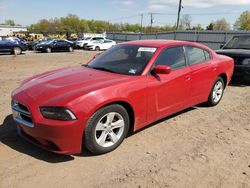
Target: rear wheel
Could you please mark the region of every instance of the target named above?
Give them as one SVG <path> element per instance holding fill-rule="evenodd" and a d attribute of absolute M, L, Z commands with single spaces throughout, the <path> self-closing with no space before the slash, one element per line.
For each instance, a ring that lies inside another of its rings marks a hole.
<path fill-rule="evenodd" d="M 209 96 L 207 103 L 210 106 L 214 106 L 218 104 L 222 98 L 224 92 L 225 84 L 222 78 L 221 77 L 217 77 L 215 81 L 212 89 Z"/>
<path fill-rule="evenodd" d="M 114 105 L 107 106 L 100 109 L 92 115 L 87 124 L 85 128 L 84 135 L 84 146 L 90 151 L 95 154 L 103 154 L 111 151 L 118 147 L 122 142 L 127 134 L 129 129 L 129 116 L 126 110 L 122 106 L 117 104 L 112 104 Z"/>
<path fill-rule="evenodd" d="M 20 55 L 22 53 L 22 49 L 19 47 L 14 47 L 13 50 L 13 54 L 18 55 Z"/>
<path fill-rule="evenodd" d="M 46 50 L 47 53 L 51 53 L 52 51 L 50 47 L 47 47 Z"/>
<path fill-rule="evenodd" d="M 95 49 L 95 51 L 100 51 L 100 47 L 98 46 L 96 46 Z"/>

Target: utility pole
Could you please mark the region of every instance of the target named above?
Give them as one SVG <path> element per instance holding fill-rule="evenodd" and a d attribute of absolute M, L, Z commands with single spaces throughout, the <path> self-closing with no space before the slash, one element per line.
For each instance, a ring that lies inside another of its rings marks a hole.
<path fill-rule="evenodd" d="M 152 26 L 154 22 L 153 15 L 153 13 L 150 13 L 150 30 L 152 33 Z"/>
<path fill-rule="evenodd" d="M 141 33 L 143 33 L 143 12 L 141 15 Z"/>
<path fill-rule="evenodd" d="M 182 7 L 182 0 L 179 0 L 178 14 L 177 17 L 177 23 L 176 30 L 178 30 L 179 26 L 180 14 Z"/>

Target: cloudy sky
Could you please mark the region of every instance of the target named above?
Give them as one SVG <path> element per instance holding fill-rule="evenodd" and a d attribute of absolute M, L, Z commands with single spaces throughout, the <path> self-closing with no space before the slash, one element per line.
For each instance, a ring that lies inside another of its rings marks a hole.
<path fill-rule="evenodd" d="M 68 13 L 75 14 L 82 18 L 89 19 L 96 19 L 117 22 L 140 23 L 140 14 L 144 13 L 143 21 L 143 25 L 146 26 L 150 24 L 150 14 L 152 11 L 155 22 L 154 25 L 164 25 L 168 24 L 173 25 L 176 21 L 176 16 L 178 4 L 178 0 L 93 0 L 89 1 L 77 0 L 39 0 L 41 1 L 33 0 L 0 0 L 0 23 L 7 19 L 12 19 L 17 23 L 23 25 L 27 25 L 34 23 L 43 18 L 49 18 L 66 16 Z M 240 13 L 246 10 L 250 10 L 250 0 L 183 0 L 183 5 L 182 14 L 189 14 L 192 18 L 192 25 L 200 24 L 204 26 L 208 25 L 212 20 L 216 20 L 225 17 L 232 26 L 238 17 L 239 17 Z"/>

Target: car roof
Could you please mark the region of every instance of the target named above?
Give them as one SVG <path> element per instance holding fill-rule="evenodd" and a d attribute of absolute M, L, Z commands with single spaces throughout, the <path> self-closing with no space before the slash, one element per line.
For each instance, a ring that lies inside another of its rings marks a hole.
<path fill-rule="evenodd" d="M 173 40 L 158 39 L 154 39 L 152 40 L 139 40 L 124 42 L 121 44 L 137 45 L 144 46 L 157 47 L 157 48 L 170 46 L 175 45 L 193 45 L 198 46 L 203 48 L 207 48 L 207 47 L 201 44 L 196 43 L 192 42 L 185 41 Z"/>
<path fill-rule="evenodd" d="M 250 34 L 242 34 L 240 35 L 235 35 L 232 37 L 250 37 Z"/>

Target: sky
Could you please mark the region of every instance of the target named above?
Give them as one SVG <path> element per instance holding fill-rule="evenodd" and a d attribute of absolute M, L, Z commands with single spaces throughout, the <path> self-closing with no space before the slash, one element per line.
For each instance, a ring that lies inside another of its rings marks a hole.
<path fill-rule="evenodd" d="M 79 0 L 0 0 L 0 23 L 3 23 L 7 19 L 11 19 L 15 21 L 15 23 L 27 26 L 44 18 L 48 19 L 56 17 L 63 17 L 69 14 L 74 14 L 84 19 L 89 19 L 102 20 L 120 23 L 120 22 L 127 23 L 141 23 L 141 14 L 143 14 L 143 25 L 147 27 L 150 23 L 150 13 L 153 13 L 154 25 L 174 25 L 176 21 L 178 5 L 179 0 L 102 0 L 93 0 L 89 1 Z M 243 11 L 250 10 L 250 0 L 182 0 L 182 9 L 181 14 L 189 14 L 192 19 L 192 25 L 200 24 L 204 27 L 207 26 L 210 22 L 218 19 L 225 18 L 232 26 Z"/>

